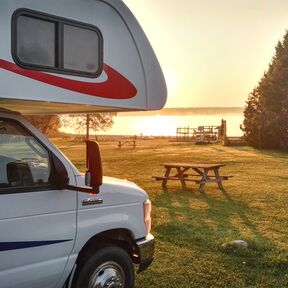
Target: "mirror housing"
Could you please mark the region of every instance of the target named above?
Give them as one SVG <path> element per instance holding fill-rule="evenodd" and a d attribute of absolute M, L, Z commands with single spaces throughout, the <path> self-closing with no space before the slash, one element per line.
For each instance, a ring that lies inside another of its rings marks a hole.
<path fill-rule="evenodd" d="M 101 155 L 99 145 L 98 143 L 94 141 L 86 140 L 86 162 L 87 170 L 85 174 L 85 184 L 91 187 L 92 189 L 91 193 L 99 193 L 99 188 L 102 184 L 103 180 L 103 175 L 102 168 Z"/>

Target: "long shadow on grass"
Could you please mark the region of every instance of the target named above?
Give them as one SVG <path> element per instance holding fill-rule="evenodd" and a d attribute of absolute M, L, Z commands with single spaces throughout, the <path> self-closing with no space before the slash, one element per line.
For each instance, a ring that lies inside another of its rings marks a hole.
<path fill-rule="evenodd" d="M 190 247 L 191 245 L 205 248 L 218 249 L 222 242 L 236 239 L 251 240 L 264 244 L 265 246 L 269 244 L 269 240 L 264 237 L 258 230 L 256 225 L 248 217 L 261 217 L 261 212 L 257 209 L 234 201 L 227 191 L 223 190 L 224 198 L 217 195 L 202 194 L 187 190 L 177 190 L 155 196 L 154 205 L 162 211 L 165 215 L 165 222 L 157 218 L 157 210 L 155 216 L 157 224 L 154 230 L 158 233 L 157 237 L 162 240 L 170 242 L 181 247 L 185 246 Z M 219 190 L 214 193 L 221 193 Z"/>
<path fill-rule="evenodd" d="M 261 212 L 257 209 L 238 202 L 233 199 L 227 191 L 223 190 L 222 192 L 216 191 L 212 194 L 199 194 L 199 192 L 177 190 L 158 195 L 154 200 L 154 216 L 156 224 L 154 230 L 156 236 L 163 244 L 168 243 L 173 245 L 177 249 L 185 248 L 190 250 L 195 260 L 202 259 L 209 265 L 209 261 L 213 261 L 214 269 L 218 269 L 217 263 L 221 265 L 225 263 L 225 269 L 226 273 L 234 273 L 242 279 L 247 287 L 273 287 L 269 285 L 275 280 L 279 278 L 279 283 L 283 283 L 283 267 L 287 269 L 287 260 L 278 261 L 275 256 L 277 249 L 275 244 L 261 234 L 253 222 L 254 217 L 261 217 Z M 236 239 L 240 239 L 247 240 L 250 245 L 249 249 L 239 250 L 221 248 L 221 243 Z M 266 286 L 257 286 L 258 281 L 265 281 L 272 282 Z M 228 287 L 243 287 L 237 286 L 226 286 Z M 224 197 L 218 194 L 223 193 Z"/>

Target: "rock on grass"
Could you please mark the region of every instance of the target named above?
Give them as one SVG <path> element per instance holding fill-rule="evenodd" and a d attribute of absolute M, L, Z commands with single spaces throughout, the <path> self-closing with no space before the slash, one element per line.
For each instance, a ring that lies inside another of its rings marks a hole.
<path fill-rule="evenodd" d="M 248 248 L 249 246 L 249 245 L 246 241 L 242 240 L 232 240 L 234 241 L 230 241 L 222 244 L 221 246 L 224 248 L 235 248 L 233 249 L 242 248 Z"/>

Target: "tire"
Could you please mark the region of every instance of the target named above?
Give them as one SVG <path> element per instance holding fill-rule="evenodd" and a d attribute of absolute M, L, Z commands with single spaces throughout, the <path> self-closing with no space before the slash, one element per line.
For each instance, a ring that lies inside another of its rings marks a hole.
<path fill-rule="evenodd" d="M 134 288 L 134 269 L 132 261 L 130 257 L 125 250 L 115 246 L 108 246 L 97 251 L 84 263 L 76 273 L 76 279 L 73 280 L 72 288 L 100 288 L 105 287 L 114 288 Z"/>

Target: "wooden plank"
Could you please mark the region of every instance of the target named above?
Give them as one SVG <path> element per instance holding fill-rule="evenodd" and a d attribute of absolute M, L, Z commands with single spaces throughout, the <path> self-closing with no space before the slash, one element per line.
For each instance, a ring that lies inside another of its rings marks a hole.
<path fill-rule="evenodd" d="M 166 178 L 170 176 L 171 168 L 169 167 L 167 168 L 166 166 L 165 176 L 164 174 L 165 179 L 163 179 L 162 184 L 162 188 L 166 189 L 167 187 L 167 185 L 168 179 Z"/>
<path fill-rule="evenodd" d="M 218 185 L 219 189 L 222 189 L 223 191 L 224 188 L 222 184 L 222 178 L 219 173 L 219 168 L 215 168 L 214 171 Z"/>
<path fill-rule="evenodd" d="M 157 180 L 162 180 L 166 179 L 171 180 L 180 180 L 180 178 L 179 177 L 171 176 L 167 177 L 163 176 L 153 176 L 151 177 Z M 202 180 L 200 179 L 195 179 L 184 177 L 185 181 L 196 181 L 198 182 Z M 222 181 L 225 180 L 229 180 L 230 177 L 234 177 L 232 176 L 220 176 L 220 177 Z M 215 176 L 208 176 L 208 178 L 215 178 Z M 212 182 L 218 182 L 214 179 L 210 179 L 211 180 L 215 180 Z M 196 175 L 194 176 L 198 176 L 200 175 Z"/>
<path fill-rule="evenodd" d="M 184 178 L 187 178 L 182 174 L 188 169 L 181 170 L 181 168 L 179 167 L 175 168 L 177 169 L 178 175 L 175 175 L 176 178 L 178 176 L 181 183 L 183 189 L 186 189 L 186 184 Z"/>
<path fill-rule="evenodd" d="M 222 176 L 223 175 L 219 176 L 222 177 L 222 180 L 229 180 L 229 178 L 233 178 L 235 176 L 231 175 L 224 175 Z M 186 177 L 192 176 L 197 177 L 202 177 L 202 176 L 198 174 L 194 174 L 186 173 L 184 174 L 185 176 Z M 217 176 L 213 175 L 208 175 L 208 178 L 214 178 Z"/>
<path fill-rule="evenodd" d="M 204 169 L 204 170 L 200 184 L 199 189 L 200 192 L 203 193 L 204 193 L 205 189 L 205 184 L 209 182 L 207 181 L 211 180 L 208 178 L 208 169 Z"/>
<path fill-rule="evenodd" d="M 219 182 L 215 179 L 210 179 L 204 180 L 200 179 L 202 180 L 194 180 L 194 182 L 196 182 L 198 184 L 203 184 L 206 183 L 204 184 L 211 183 L 217 183 Z"/>
<path fill-rule="evenodd" d="M 180 178 L 179 177 L 169 176 L 170 177 L 160 176 L 153 176 L 151 177 L 158 181 L 167 180 L 165 179 L 170 180 L 178 180 L 179 182 Z M 199 180 L 195 179 L 192 179 L 184 178 L 185 181 L 193 181 L 195 182 Z"/>
<path fill-rule="evenodd" d="M 226 165 L 224 164 L 214 164 L 194 163 L 163 163 L 162 166 L 167 167 L 175 168 L 179 167 L 184 168 L 194 168 L 207 169 L 211 169 L 219 167 L 222 167 Z"/>

